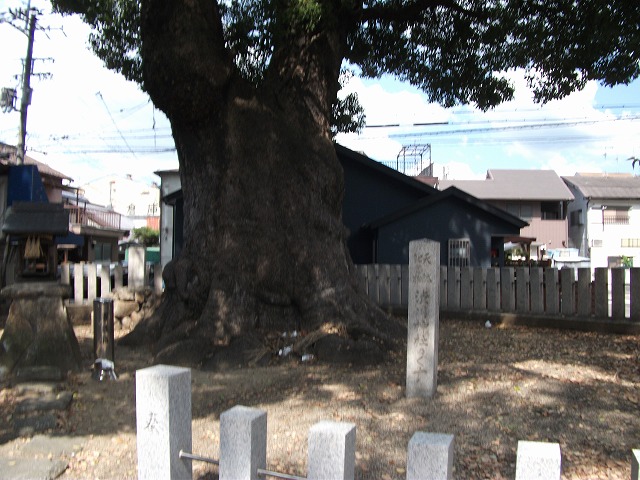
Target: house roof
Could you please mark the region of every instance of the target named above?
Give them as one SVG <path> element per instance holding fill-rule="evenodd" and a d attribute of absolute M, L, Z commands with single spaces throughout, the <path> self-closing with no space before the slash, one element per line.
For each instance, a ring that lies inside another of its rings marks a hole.
<path fill-rule="evenodd" d="M 495 170 L 488 170 L 486 180 L 441 180 L 439 184 L 442 190 L 454 186 L 478 198 L 485 200 L 518 200 L 541 201 L 569 201 L 574 199 L 573 195 L 559 176 L 552 170 L 521 170 L 497 169 Z"/>
<path fill-rule="evenodd" d="M 52 168 L 46 164 L 38 161 L 25 154 L 24 163 L 26 165 L 36 165 L 40 174 L 61 179 L 62 180 L 67 180 L 72 181 L 72 178 Z M 0 143 L 0 152 L 6 153 L 0 159 L 0 164 L 5 165 L 16 165 L 16 147 L 2 143 Z"/>
<path fill-rule="evenodd" d="M 454 186 L 451 186 L 435 195 L 423 198 L 407 207 L 372 222 L 365 227 L 376 229 L 422 209 L 427 208 L 435 204 L 451 198 L 455 198 L 468 204 L 470 207 L 479 209 L 491 215 L 510 223 L 519 228 L 522 228 L 530 224 L 520 218 L 477 198 L 462 190 Z"/>
<path fill-rule="evenodd" d="M 15 202 L 6 211 L 4 224 L 2 226 L 2 232 L 9 234 L 42 234 L 65 235 L 69 232 L 69 213 L 64 209 L 62 204 L 37 202 Z"/>
<path fill-rule="evenodd" d="M 585 174 L 581 173 L 574 176 L 561 177 L 565 182 L 580 191 L 585 198 L 629 199 L 640 199 L 640 177 L 629 174 Z"/>
<path fill-rule="evenodd" d="M 355 151 L 349 149 L 341 145 L 334 143 L 337 155 L 341 161 L 346 159 L 362 165 L 403 184 L 411 188 L 416 189 L 426 194 L 430 194 L 437 193 L 437 190 L 433 187 L 404 174 L 377 161 L 367 156 Z"/>

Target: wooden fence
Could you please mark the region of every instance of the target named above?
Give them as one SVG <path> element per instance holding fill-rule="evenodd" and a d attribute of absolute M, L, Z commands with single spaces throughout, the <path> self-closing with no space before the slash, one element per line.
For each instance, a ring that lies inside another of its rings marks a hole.
<path fill-rule="evenodd" d="M 640 268 L 597 268 L 592 272 L 591 268 L 565 269 L 534 267 L 476 268 L 470 267 L 440 267 L 440 311 L 490 312 L 561 316 L 593 317 L 603 319 L 640 321 Z M 408 265 L 379 265 L 357 265 L 365 292 L 382 307 L 406 307 L 408 303 Z"/>

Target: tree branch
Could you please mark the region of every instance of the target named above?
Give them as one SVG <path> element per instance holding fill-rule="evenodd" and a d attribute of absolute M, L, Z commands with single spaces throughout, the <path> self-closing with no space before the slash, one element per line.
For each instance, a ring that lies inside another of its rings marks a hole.
<path fill-rule="evenodd" d="M 166 112 L 170 118 L 174 115 L 198 118 L 211 109 L 216 91 L 225 88 L 234 70 L 233 63 L 229 52 L 225 47 L 221 15 L 218 3 L 210 0 L 143 0 L 142 8 L 141 31 L 144 85 L 157 106 Z"/>
<path fill-rule="evenodd" d="M 433 9 L 437 7 L 444 7 L 458 13 L 474 17 L 482 17 L 481 12 L 464 8 L 454 0 L 416 0 L 409 2 L 404 2 L 379 4 L 362 10 L 361 17 L 361 21 L 367 21 L 378 20 L 390 22 L 409 22 L 417 19 L 419 15 L 426 10 Z"/>

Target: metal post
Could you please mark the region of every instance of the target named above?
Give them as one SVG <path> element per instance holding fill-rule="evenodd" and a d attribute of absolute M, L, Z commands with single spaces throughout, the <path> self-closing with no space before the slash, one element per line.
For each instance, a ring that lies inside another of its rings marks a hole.
<path fill-rule="evenodd" d="M 113 300 L 109 298 L 103 298 L 101 297 L 94 300 L 93 307 L 93 326 L 94 342 L 93 342 L 95 362 L 93 377 L 98 380 L 109 379 L 117 379 L 114 366 L 114 315 Z"/>

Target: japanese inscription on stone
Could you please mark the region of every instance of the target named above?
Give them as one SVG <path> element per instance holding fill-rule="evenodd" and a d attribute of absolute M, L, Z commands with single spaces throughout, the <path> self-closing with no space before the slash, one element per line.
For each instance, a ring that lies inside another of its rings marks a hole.
<path fill-rule="evenodd" d="M 430 397 L 435 394 L 436 386 L 438 329 L 439 317 L 439 270 L 440 266 L 439 243 L 427 240 L 410 241 L 408 332 L 407 357 L 407 397 Z"/>

